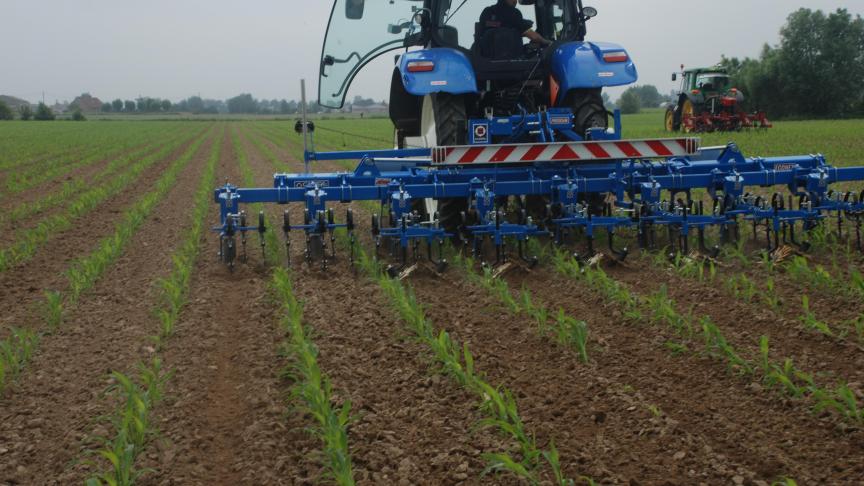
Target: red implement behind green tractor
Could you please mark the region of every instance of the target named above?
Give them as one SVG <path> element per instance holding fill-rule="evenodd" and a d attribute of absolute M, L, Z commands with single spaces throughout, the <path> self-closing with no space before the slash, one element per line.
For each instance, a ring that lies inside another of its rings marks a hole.
<path fill-rule="evenodd" d="M 667 131 L 703 132 L 726 131 L 737 131 L 754 128 L 765 129 L 772 127 L 764 112 L 747 113 L 741 107 L 745 97 L 741 91 L 731 86 L 730 78 L 725 69 L 719 67 L 707 68 L 699 68 L 684 70 L 682 65 L 682 84 L 675 103 L 667 106 L 665 117 L 665 127 Z M 673 82 L 677 80 L 678 72 L 672 75 Z"/>

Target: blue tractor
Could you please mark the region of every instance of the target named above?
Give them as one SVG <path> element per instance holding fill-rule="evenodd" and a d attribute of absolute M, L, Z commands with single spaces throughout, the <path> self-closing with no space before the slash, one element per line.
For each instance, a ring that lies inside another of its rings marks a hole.
<path fill-rule="evenodd" d="M 353 79 L 369 63 L 378 56 L 397 49 L 404 50 L 397 58 L 391 81 L 389 113 L 395 128 L 395 148 L 433 147 L 483 143 L 508 143 L 534 141 L 529 130 L 518 131 L 508 128 L 504 135 L 496 135 L 487 124 L 472 124 L 470 120 L 516 118 L 538 113 L 551 113 L 558 132 L 573 140 L 590 139 L 592 131 L 598 134 L 609 126 L 609 117 L 602 98 L 602 88 L 631 84 L 637 80 L 636 68 L 625 49 L 617 44 L 585 41 L 587 22 L 598 14 L 595 8 L 583 6 L 581 0 L 520 0 L 519 9 L 535 30 L 552 44 L 544 48 L 533 44 L 523 44 L 522 32 L 508 27 L 489 28 L 478 21 L 484 9 L 494 4 L 493 0 L 373 0 L 335 0 L 321 57 L 319 87 L 319 104 L 341 109 Z M 465 198 L 437 200 L 437 206 L 442 226 L 454 231 L 466 206 Z M 535 198 L 528 205 L 541 206 L 545 201 Z"/>

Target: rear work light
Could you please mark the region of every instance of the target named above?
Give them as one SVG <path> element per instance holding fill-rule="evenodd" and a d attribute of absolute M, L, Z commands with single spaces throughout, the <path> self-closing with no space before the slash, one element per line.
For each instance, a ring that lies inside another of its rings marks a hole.
<path fill-rule="evenodd" d="M 629 58 L 626 52 L 622 51 L 615 51 L 613 52 L 608 52 L 603 54 L 603 58 L 605 62 L 615 63 L 620 62 L 626 62 Z"/>
<path fill-rule="evenodd" d="M 412 61 L 407 64 L 407 72 L 429 72 L 433 71 L 435 67 L 435 63 L 431 61 Z"/>

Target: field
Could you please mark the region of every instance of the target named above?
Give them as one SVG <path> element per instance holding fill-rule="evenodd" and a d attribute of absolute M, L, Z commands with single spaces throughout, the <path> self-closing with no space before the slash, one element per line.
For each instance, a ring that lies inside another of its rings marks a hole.
<path fill-rule="evenodd" d="M 709 484 L 863 484 L 864 476 L 864 261 L 856 248 L 826 232 L 816 233 L 812 252 L 777 263 L 761 257 L 752 243 L 726 249 L 716 263 L 703 265 L 682 257 L 670 262 L 662 252 L 634 252 L 625 264 L 582 268 L 565 253 L 538 241 L 541 264 L 531 272 L 513 271 L 497 279 L 451 248 L 451 266 L 442 277 L 420 272 L 401 282 L 380 274 L 369 234 L 372 206 L 353 203 L 358 229 L 357 261 L 350 267 L 344 237 L 337 241 L 337 255 L 326 272 L 303 263 L 304 236 L 294 231 L 288 251 L 280 233 L 283 207 L 263 206 L 269 227 L 262 246 L 256 233 L 248 236 L 247 261 L 230 273 L 217 259 L 215 187 L 227 180 L 241 186 L 270 187 L 273 173 L 302 170 L 302 141 L 288 120 L 114 121 L 0 124 L 0 452 L 0 484 L 227 484 Z M 780 122 L 768 133 L 713 134 L 703 137 L 707 146 L 735 141 L 749 157 L 820 153 L 836 166 L 864 164 L 864 120 Z M 388 119 L 317 120 L 316 144 L 319 150 L 389 147 L 393 138 Z M 624 119 L 626 137 L 663 137 L 661 112 L 649 112 Z M 314 171 L 347 170 L 354 162 L 321 162 Z M 302 207 L 291 207 L 291 221 L 302 220 Z"/>

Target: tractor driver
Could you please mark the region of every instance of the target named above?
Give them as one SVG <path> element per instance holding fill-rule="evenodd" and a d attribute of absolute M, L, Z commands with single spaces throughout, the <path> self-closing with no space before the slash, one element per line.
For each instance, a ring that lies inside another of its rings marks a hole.
<path fill-rule="evenodd" d="M 552 42 L 546 39 L 541 35 L 532 29 L 533 25 L 532 21 L 524 19 L 520 10 L 516 7 L 518 0 L 498 0 L 495 5 L 485 8 L 480 17 L 479 22 L 483 33 L 489 30 L 497 28 L 508 28 L 516 30 L 533 43 L 545 46 L 549 46 Z"/>

